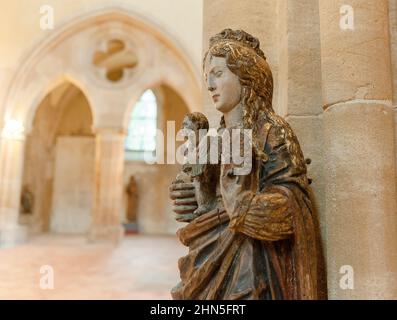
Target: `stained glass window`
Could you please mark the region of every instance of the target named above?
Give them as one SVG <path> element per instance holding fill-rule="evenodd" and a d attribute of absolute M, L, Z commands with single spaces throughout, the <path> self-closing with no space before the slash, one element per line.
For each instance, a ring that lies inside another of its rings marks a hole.
<path fill-rule="evenodd" d="M 125 147 L 126 151 L 130 151 L 136 153 L 153 152 L 156 147 L 157 112 L 157 103 L 156 98 L 152 90 L 146 90 L 133 108 L 130 118 L 127 137 L 125 141 Z"/>

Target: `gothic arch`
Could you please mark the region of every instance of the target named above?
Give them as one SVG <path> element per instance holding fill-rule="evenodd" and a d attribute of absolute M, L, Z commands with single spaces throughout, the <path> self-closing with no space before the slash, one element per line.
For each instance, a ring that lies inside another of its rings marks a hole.
<path fill-rule="evenodd" d="M 20 61 L 23 61 L 12 80 L 4 103 L 5 107 L 4 119 L 16 119 L 23 123 L 27 133 L 31 130 L 33 118 L 40 101 L 54 88 L 60 83 L 66 80 L 72 83 L 82 91 L 91 105 L 94 121 L 94 127 L 107 126 L 125 128 L 133 105 L 146 88 L 165 83 L 171 87 L 185 100 L 190 110 L 199 108 L 201 101 L 201 92 L 199 74 L 190 60 L 175 40 L 154 23 L 131 12 L 128 8 L 111 6 L 79 15 L 60 26 L 38 42 Z M 93 71 L 91 56 L 97 48 L 103 48 L 104 41 L 113 37 L 124 39 L 130 47 L 137 50 L 137 54 L 142 58 L 142 64 L 138 67 L 136 72 L 129 75 L 136 81 L 125 81 L 121 84 L 115 85 L 104 82 Z M 108 119 L 107 114 L 115 110 L 107 110 L 115 107 L 100 102 L 112 96 L 117 103 L 118 110 L 112 119 L 112 123 L 103 124 L 103 117 Z M 117 97 L 126 97 L 126 101 Z"/>

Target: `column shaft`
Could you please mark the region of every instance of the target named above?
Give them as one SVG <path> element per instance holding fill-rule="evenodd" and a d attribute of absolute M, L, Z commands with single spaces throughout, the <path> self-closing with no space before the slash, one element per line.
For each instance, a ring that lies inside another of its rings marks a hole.
<path fill-rule="evenodd" d="M 397 221 L 395 175 L 394 122 L 391 101 L 392 94 L 391 83 L 390 49 L 388 23 L 388 5 L 386 0 L 351 0 L 347 8 L 345 1 L 335 0 L 320 0 L 321 48 L 324 119 L 326 202 L 327 264 L 329 299 L 384 299 L 397 298 Z M 353 29 L 340 27 L 344 22 L 353 23 Z"/>
<path fill-rule="evenodd" d="M 25 142 L 23 138 L 14 139 L 2 138 L 0 142 L 0 247 L 5 246 L 11 246 L 26 241 L 26 229 L 18 224 L 22 179 Z"/>
<path fill-rule="evenodd" d="M 121 220 L 122 214 L 123 188 L 124 152 L 124 141 L 125 137 L 123 133 L 112 131 L 101 130 L 97 133 L 96 138 L 95 171 L 95 184 L 94 205 L 91 230 L 90 231 L 90 240 L 110 240 L 114 242 L 118 241 L 122 235 L 122 229 Z"/>

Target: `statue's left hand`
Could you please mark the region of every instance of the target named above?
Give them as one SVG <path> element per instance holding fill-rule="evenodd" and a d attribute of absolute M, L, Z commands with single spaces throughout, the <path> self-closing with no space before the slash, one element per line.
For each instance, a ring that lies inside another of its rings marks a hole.
<path fill-rule="evenodd" d="M 196 218 L 194 211 L 198 208 L 197 203 L 195 195 L 195 186 L 191 183 L 181 182 L 177 180 L 173 181 L 170 187 L 170 197 L 173 202 L 173 210 L 176 214 L 175 219 L 179 222 L 189 222 Z"/>

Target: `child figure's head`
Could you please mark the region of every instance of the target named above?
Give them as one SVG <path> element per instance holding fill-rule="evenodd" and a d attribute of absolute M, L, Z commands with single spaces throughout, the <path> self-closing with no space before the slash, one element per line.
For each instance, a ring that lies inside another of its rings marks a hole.
<path fill-rule="evenodd" d="M 204 130 L 208 131 L 209 129 L 209 124 L 207 119 L 205 115 L 201 113 L 197 112 L 192 112 L 194 113 L 190 113 L 186 114 L 183 120 L 182 125 L 182 129 L 187 130 L 185 129 L 190 130 L 194 132 L 195 136 L 196 145 L 198 145 L 200 136 L 199 133 L 200 130 Z"/>
<path fill-rule="evenodd" d="M 188 129 L 195 131 L 200 129 L 204 129 L 208 130 L 209 128 L 209 124 L 207 119 L 205 115 L 199 112 L 192 112 L 194 113 L 190 113 L 186 114 L 183 120 L 182 127 Z"/>

